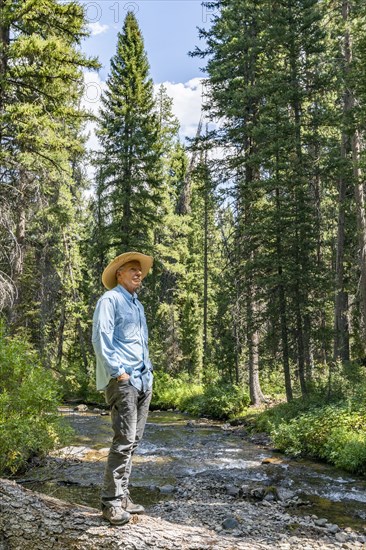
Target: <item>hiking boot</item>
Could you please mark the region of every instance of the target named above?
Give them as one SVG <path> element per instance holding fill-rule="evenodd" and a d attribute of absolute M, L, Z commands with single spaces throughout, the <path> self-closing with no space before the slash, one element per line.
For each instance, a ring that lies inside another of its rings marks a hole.
<path fill-rule="evenodd" d="M 130 514 L 121 507 L 109 506 L 102 504 L 102 514 L 104 518 L 108 520 L 111 524 L 116 525 L 123 525 L 127 523 L 130 519 Z"/>
<path fill-rule="evenodd" d="M 145 512 L 145 508 L 141 505 L 133 503 L 129 495 L 122 498 L 121 503 L 122 508 L 127 512 L 131 514 L 142 514 Z"/>

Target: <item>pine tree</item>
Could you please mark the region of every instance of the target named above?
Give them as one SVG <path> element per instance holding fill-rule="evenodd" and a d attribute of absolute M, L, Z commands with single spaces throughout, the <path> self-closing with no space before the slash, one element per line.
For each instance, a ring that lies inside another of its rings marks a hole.
<path fill-rule="evenodd" d="M 149 67 L 140 30 L 135 16 L 130 11 L 125 19 L 122 33 L 118 34 L 117 51 L 111 62 L 111 71 L 107 81 L 107 88 L 102 101 L 103 105 L 100 116 L 98 133 L 102 151 L 98 154 L 96 195 L 98 203 L 95 207 L 104 239 L 99 238 L 99 242 L 103 242 L 102 256 L 109 257 L 127 250 L 140 250 L 150 254 L 154 249 L 154 230 L 162 216 L 161 195 L 163 175 L 161 158 L 162 147 L 159 129 L 159 118 L 155 106 L 152 81 L 149 75 Z"/>
<path fill-rule="evenodd" d="M 85 58 L 77 48 L 86 33 L 82 8 L 75 3 L 62 4 L 54 0 L 48 0 L 37 5 L 29 1 L 21 3 L 3 0 L 1 4 L 0 33 L 0 65 L 1 127 L 0 131 L 1 149 L 0 154 L 1 176 L 5 187 L 1 196 L 5 203 L 10 200 L 13 205 L 13 219 L 17 248 L 11 270 L 11 276 L 16 285 L 22 272 L 24 259 L 29 207 L 40 196 L 45 196 L 67 170 L 67 153 L 80 150 L 80 142 L 70 129 L 75 126 L 75 121 L 84 119 L 86 114 L 78 109 L 77 103 L 80 96 L 82 83 L 81 67 L 95 67 L 97 62 Z"/>
<path fill-rule="evenodd" d="M 0 129 L 1 147 L 0 158 L 2 182 L 0 200 L 2 205 L 12 205 L 12 209 L 7 208 L 6 231 L 16 237 L 10 240 L 4 235 L 8 248 L 0 253 L 1 269 L 11 277 L 17 296 L 15 305 L 9 310 L 8 316 L 13 332 L 20 327 L 26 328 L 41 355 L 44 365 L 60 371 L 73 353 L 71 350 L 76 340 L 79 351 L 78 358 L 86 378 L 87 361 L 82 319 L 85 311 L 79 296 L 82 263 L 79 253 L 81 226 L 79 216 L 82 193 L 86 185 L 81 173 L 81 165 L 84 152 L 84 141 L 81 135 L 82 126 L 89 116 L 80 106 L 83 83 L 82 68 L 97 68 L 96 60 L 86 58 L 80 51 L 80 42 L 87 33 L 82 7 L 75 3 L 64 4 L 54 0 L 47 0 L 41 3 L 5 1 L 1 3 L 0 33 L 1 37 L 1 124 Z M 68 376 L 71 380 L 73 367 L 69 364 Z"/>
<path fill-rule="evenodd" d="M 233 306 L 236 317 L 237 346 L 236 377 L 240 376 L 240 362 L 244 353 L 251 369 L 257 369 L 257 353 L 267 355 L 269 348 L 276 358 L 281 350 L 287 397 L 292 398 L 291 364 L 295 364 L 297 376 L 304 395 L 312 372 L 314 343 L 319 334 L 316 318 L 321 307 L 323 286 L 315 287 L 314 280 L 319 281 L 325 270 L 319 250 L 322 229 L 318 211 L 323 182 L 319 178 L 319 155 L 325 159 L 329 146 L 322 134 L 322 125 L 329 125 L 329 103 L 332 95 L 324 94 L 329 73 L 325 36 L 322 25 L 324 6 L 315 1 L 293 0 L 275 3 L 227 0 L 220 4 L 220 12 L 210 30 L 200 32 L 207 42 L 205 51 L 196 50 L 195 54 L 208 58 L 207 69 L 209 73 L 209 98 L 206 108 L 212 118 L 219 118 L 222 122 L 214 143 L 226 147 L 225 161 L 220 161 L 223 181 L 229 181 L 228 194 L 235 202 L 231 256 L 237 269 L 235 279 L 237 291 Z M 265 365 L 259 354 L 259 365 Z"/>

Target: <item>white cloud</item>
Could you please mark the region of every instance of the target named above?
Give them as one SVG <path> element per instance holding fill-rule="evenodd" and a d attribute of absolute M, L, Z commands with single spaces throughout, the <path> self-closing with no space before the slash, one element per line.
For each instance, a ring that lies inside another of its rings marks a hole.
<path fill-rule="evenodd" d="M 84 74 L 84 80 L 85 84 L 84 89 L 84 93 L 82 99 L 82 107 L 86 109 L 95 116 L 98 116 L 101 105 L 101 99 L 103 91 L 106 89 L 106 82 L 100 79 L 99 75 L 95 72 L 87 71 Z M 86 145 L 87 149 L 93 151 L 99 149 L 99 143 L 95 133 L 96 127 L 96 122 L 92 121 L 87 124 L 85 132 L 89 136 Z"/>
<path fill-rule="evenodd" d="M 109 29 L 109 26 L 105 24 L 102 24 L 97 21 L 97 22 L 87 24 L 92 36 L 95 36 L 101 34 L 105 32 Z"/>
<path fill-rule="evenodd" d="M 173 112 L 178 119 L 181 125 L 180 134 L 182 138 L 189 137 L 194 137 L 196 134 L 197 128 L 201 115 L 202 95 L 204 79 L 198 78 L 194 78 L 185 83 L 174 83 L 167 81 L 163 83 L 167 91 L 167 93 L 173 100 Z M 161 84 L 156 84 L 156 90 L 160 85 Z"/>
<path fill-rule="evenodd" d="M 180 135 L 183 142 L 186 136 L 191 138 L 195 136 L 201 115 L 202 93 L 204 79 L 198 78 L 194 78 L 185 83 L 163 82 L 168 94 L 173 100 L 173 112 L 180 122 Z M 97 72 L 85 71 L 84 76 L 85 87 L 81 105 L 97 117 L 101 106 L 101 97 L 106 88 L 106 82 L 101 79 Z M 90 152 L 98 150 L 100 146 L 96 134 L 96 122 L 89 122 L 86 127 L 85 132 L 88 136 L 86 147 Z M 93 180 L 93 170 L 90 166 L 88 170 L 89 177 Z M 155 90 L 159 88 L 160 84 L 155 84 Z"/>

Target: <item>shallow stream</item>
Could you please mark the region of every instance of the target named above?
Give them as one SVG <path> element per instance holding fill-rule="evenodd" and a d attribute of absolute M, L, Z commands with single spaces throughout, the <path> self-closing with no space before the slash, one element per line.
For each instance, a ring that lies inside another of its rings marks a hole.
<path fill-rule="evenodd" d="M 315 514 L 343 527 L 349 526 L 357 529 L 366 525 L 366 479 L 352 476 L 326 465 L 309 461 L 291 460 L 273 452 L 269 448 L 246 441 L 240 433 L 223 424 L 190 420 L 186 415 L 156 411 L 150 413 L 143 440 L 134 459 L 134 465 L 131 481 L 131 493 L 133 498 L 149 507 L 162 500 L 179 498 L 176 489 L 182 479 L 207 478 L 207 484 L 218 481 L 225 486 L 271 486 L 296 493 L 301 499 L 310 502 L 311 506 L 297 507 L 290 511 L 294 514 Z M 99 490 L 102 480 L 105 461 L 111 439 L 110 417 L 90 412 L 79 413 L 65 407 L 61 411 L 67 422 L 76 430 L 72 446 L 62 449 L 48 458 L 46 463 L 30 470 L 19 482 L 28 488 L 49 494 L 62 499 L 94 507 L 99 507 Z M 273 458 L 273 463 L 263 464 L 263 459 Z"/>

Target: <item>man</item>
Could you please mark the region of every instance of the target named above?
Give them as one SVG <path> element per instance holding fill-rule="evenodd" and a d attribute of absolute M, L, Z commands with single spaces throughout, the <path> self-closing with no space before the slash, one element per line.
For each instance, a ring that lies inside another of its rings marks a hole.
<path fill-rule="evenodd" d="M 132 463 L 132 457 L 143 434 L 152 393 L 153 374 L 148 351 L 148 332 L 143 307 L 137 297 L 136 291 L 152 266 L 153 258 L 137 252 L 127 252 L 114 259 L 103 272 L 102 281 L 107 290 L 98 301 L 93 319 L 93 335 L 92 339 L 97 361 L 96 374 L 97 390 L 105 390 L 106 401 L 111 407 L 111 418 L 114 435 L 107 461 L 101 495 L 101 504 L 103 516 L 115 525 L 123 525 L 129 521 L 131 513 L 144 513 L 143 506 L 133 503 L 129 495 L 128 486 Z"/>

